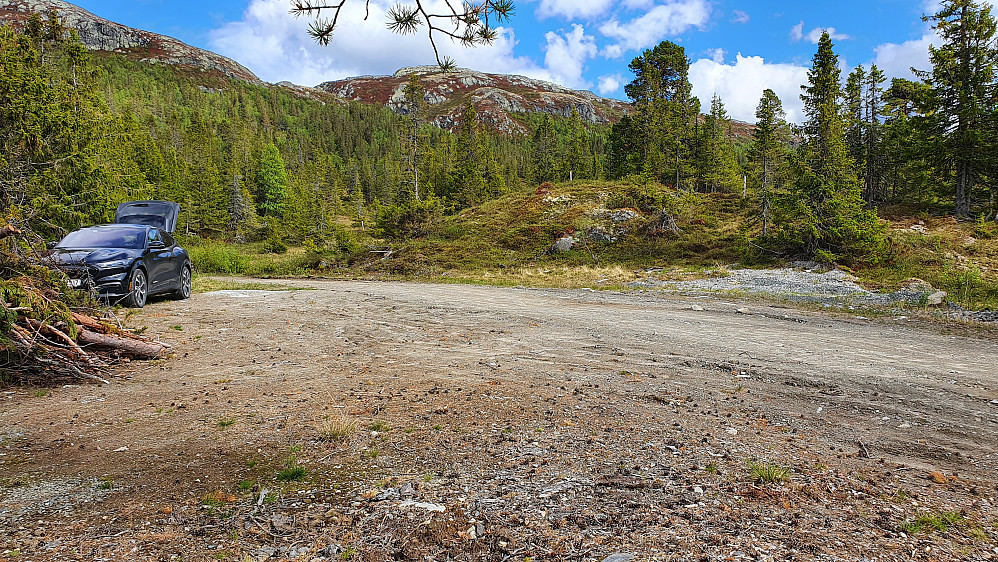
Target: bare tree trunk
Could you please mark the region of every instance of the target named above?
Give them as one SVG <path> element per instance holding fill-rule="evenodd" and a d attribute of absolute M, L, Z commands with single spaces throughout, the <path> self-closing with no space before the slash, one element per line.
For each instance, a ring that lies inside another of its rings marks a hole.
<path fill-rule="evenodd" d="M 972 185 L 972 172 L 971 165 L 966 162 L 958 162 L 957 167 L 957 178 L 955 198 L 955 215 L 960 218 L 970 218 L 970 209 L 969 192 Z"/>

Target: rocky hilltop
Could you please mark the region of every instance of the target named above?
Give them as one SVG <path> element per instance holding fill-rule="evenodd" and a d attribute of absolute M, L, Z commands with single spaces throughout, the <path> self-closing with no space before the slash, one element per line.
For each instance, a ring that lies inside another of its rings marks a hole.
<path fill-rule="evenodd" d="M 536 111 L 568 117 L 574 107 L 584 121 L 591 123 L 611 123 L 630 110 L 630 105 L 624 102 L 600 97 L 590 92 L 569 89 L 553 83 L 521 76 L 492 74 L 466 69 L 445 72 L 436 66 L 402 68 L 392 76 L 364 76 L 326 82 L 316 87 L 342 99 L 384 105 L 399 113 L 403 112 L 404 88 L 411 74 L 415 74 L 426 91 L 425 98 L 429 105 L 431 122 L 443 128 L 453 130 L 457 125 L 466 100 L 471 99 L 478 113 L 479 120 L 490 128 L 506 133 L 527 133 L 521 115 Z"/>
<path fill-rule="evenodd" d="M 162 63 L 196 69 L 203 72 L 225 76 L 260 84 L 260 79 L 242 65 L 221 55 L 191 46 L 173 38 L 150 32 L 135 29 L 104 19 L 70 3 L 59 0 L 0 0 L 0 22 L 9 22 L 16 26 L 22 25 L 34 13 L 46 14 L 54 10 L 66 27 L 76 29 L 83 44 L 93 50 L 120 53 L 143 61 Z"/>

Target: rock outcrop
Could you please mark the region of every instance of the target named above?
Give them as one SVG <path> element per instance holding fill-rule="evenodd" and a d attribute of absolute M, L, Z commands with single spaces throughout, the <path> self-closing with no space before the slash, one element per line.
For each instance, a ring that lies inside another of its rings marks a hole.
<path fill-rule="evenodd" d="M 470 98 L 475 105 L 479 120 L 488 127 L 504 133 L 526 133 L 522 114 L 538 111 L 565 117 L 575 108 L 584 122 L 592 123 L 612 123 L 631 110 L 630 104 L 612 99 L 602 98 L 590 92 L 574 90 L 552 83 L 522 76 L 491 74 L 465 69 L 446 72 L 435 66 L 401 68 L 392 76 L 364 76 L 322 83 L 317 87 L 343 99 L 384 105 L 399 113 L 404 113 L 404 88 L 411 74 L 415 74 L 426 91 L 424 98 L 430 106 L 430 117 L 433 123 L 443 128 L 453 130 L 458 126 L 465 101 Z"/>
<path fill-rule="evenodd" d="M 34 13 L 45 15 L 54 10 L 66 28 L 76 29 L 82 44 L 92 50 L 120 53 L 143 61 L 182 66 L 255 83 L 263 83 L 251 71 L 234 61 L 221 55 L 191 46 L 173 38 L 150 32 L 135 29 L 104 19 L 70 3 L 59 0 L 0 0 L 0 21 L 20 26 Z"/>

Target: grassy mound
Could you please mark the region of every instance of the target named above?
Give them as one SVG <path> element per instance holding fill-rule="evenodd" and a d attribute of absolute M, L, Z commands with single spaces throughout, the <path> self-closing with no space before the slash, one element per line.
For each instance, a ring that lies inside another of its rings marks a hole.
<path fill-rule="evenodd" d="M 350 250 L 293 247 L 287 253 L 268 253 L 262 243 L 237 245 L 195 240 L 189 247 L 196 267 L 202 273 L 274 277 L 366 277 L 554 287 L 619 287 L 635 278 L 635 271 L 657 270 L 660 278 L 688 278 L 688 272 L 703 275 L 732 265 L 767 267 L 785 265 L 786 257 L 771 253 L 754 243 L 761 227 L 757 201 L 732 193 L 683 193 L 653 184 L 574 182 L 517 192 L 440 219 L 421 238 L 402 240 L 380 238 L 377 230 L 354 227 L 349 231 Z M 947 292 L 949 300 L 969 309 L 998 309 L 998 226 L 993 223 L 960 223 L 949 217 L 912 216 L 894 208 L 882 212 L 890 222 L 891 251 L 886 259 L 876 264 L 861 264 L 852 270 L 868 288 L 893 291 L 917 278 Z M 554 244 L 564 237 L 573 237 L 571 249 L 556 252 Z"/>

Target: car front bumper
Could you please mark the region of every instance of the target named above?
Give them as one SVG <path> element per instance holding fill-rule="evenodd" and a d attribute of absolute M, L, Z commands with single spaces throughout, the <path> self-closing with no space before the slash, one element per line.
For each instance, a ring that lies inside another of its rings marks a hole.
<path fill-rule="evenodd" d="M 108 274 L 103 272 L 98 272 L 98 276 L 94 276 L 94 272 L 87 270 L 68 271 L 70 288 L 96 294 L 99 298 L 114 301 L 124 297 L 130 292 L 129 281 L 128 271 L 121 271 Z"/>

